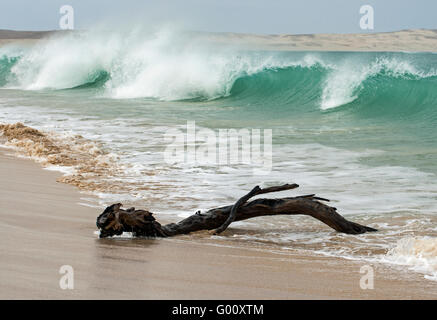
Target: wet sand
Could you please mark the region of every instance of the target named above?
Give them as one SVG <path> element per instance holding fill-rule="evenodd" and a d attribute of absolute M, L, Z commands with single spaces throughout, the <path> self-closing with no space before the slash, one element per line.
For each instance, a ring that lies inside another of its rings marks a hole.
<path fill-rule="evenodd" d="M 98 239 L 95 233 L 95 219 L 101 210 L 81 205 L 89 195 L 81 194 L 74 186 L 54 182 L 61 174 L 45 170 L 34 162 L 8 155 L 11 151 L 0 148 L 0 230 L 3 236 L 0 245 L 0 299 L 267 299 L 437 299 L 437 283 L 423 279 L 422 275 L 396 271 L 386 266 L 375 265 L 375 290 L 361 290 L 359 283 L 362 263 L 333 258 L 278 254 L 247 248 L 233 248 L 221 246 L 213 241 L 204 242 L 205 238 L 194 235 L 167 239 Z M 74 269 L 74 290 L 61 290 L 59 284 L 60 277 L 59 270 L 62 265 L 71 265 Z M 161 216 L 157 215 L 157 220 L 166 220 Z"/>

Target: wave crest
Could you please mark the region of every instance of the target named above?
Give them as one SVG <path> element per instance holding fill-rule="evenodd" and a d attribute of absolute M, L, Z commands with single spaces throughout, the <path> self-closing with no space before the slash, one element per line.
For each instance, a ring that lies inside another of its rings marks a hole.
<path fill-rule="evenodd" d="M 239 48 L 222 46 L 186 34 L 164 31 L 153 34 L 145 35 L 134 32 L 127 34 L 110 34 L 99 32 L 89 32 L 50 39 L 27 50 L 13 52 L 4 48 L 0 49 L 0 86 L 30 90 L 53 89 L 73 89 L 93 88 L 99 91 L 98 95 L 115 99 L 150 98 L 167 101 L 192 99 L 197 100 L 208 100 L 231 97 L 240 103 L 242 99 L 248 99 L 248 104 L 257 104 L 272 101 L 278 105 L 310 106 L 326 110 L 353 103 L 360 98 L 365 101 L 380 95 L 395 97 L 416 103 L 421 96 L 427 96 L 427 104 L 434 103 L 437 98 L 426 88 L 427 92 L 421 92 L 420 86 L 413 88 L 418 91 L 416 96 L 404 97 L 407 85 L 398 81 L 410 81 L 416 83 L 434 78 L 437 74 L 434 61 L 428 56 L 429 64 L 420 63 L 421 56 L 415 57 L 407 54 L 371 53 L 317 53 L 244 51 Z"/>
<path fill-rule="evenodd" d="M 325 81 L 323 91 L 321 102 L 321 109 L 326 110 L 350 103 L 357 99 L 361 90 L 363 89 L 365 81 L 373 77 L 382 76 L 389 80 L 395 78 L 402 78 L 408 80 L 417 80 L 434 76 L 437 74 L 434 70 L 426 73 L 417 69 L 411 62 L 396 58 L 378 57 L 374 61 L 363 64 L 352 59 L 345 62 L 330 72 Z"/>
<path fill-rule="evenodd" d="M 309 56 L 301 60 L 283 60 L 276 54 L 254 53 L 248 54 L 235 49 L 219 46 L 178 33 L 162 32 L 148 36 L 139 36 L 135 33 L 127 34 L 81 33 L 48 40 L 37 45 L 19 56 L 19 60 L 10 69 L 11 76 L 7 77 L 7 87 L 30 90 L 75 88 L 94 83 L 99 80 L 105 91 L 104 95 L 113 98 L 154 98 L 162 100 L 177 100 L 201 98 L 212 99 L 228 96 L 235 81 L 239 78 L 271 69 L 297 65 L 307 66 L 320 62 Z M 108 75 L 105 80 L 97 79 L 95 75 L 103 72 Z M 8 55 L 0 51 L 0 56 Z"/>

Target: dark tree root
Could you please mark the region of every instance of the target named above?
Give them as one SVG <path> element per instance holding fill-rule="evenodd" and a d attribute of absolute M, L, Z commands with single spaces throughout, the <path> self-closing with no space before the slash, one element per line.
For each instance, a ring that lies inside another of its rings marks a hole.
<path fill-rule="evenodd" d="M 247 194 L 241 198 L 233 205 L 211 209 L 204 213 L 197 212 L 193 215 L 177 223 L 171 223 L 163 226 L 154 218 L 152 213 L 144 210 L 136 210 L 132 208 L 126 210 L 122 209 L 120 203 L 109 206 L 104 211 L 97 219 L 96 225 L 100 230 L 100 238 L 120 235 L 124 232 L 132 232 L 135 237 L 166 237 L 184 234 L 202 230 L 214 230 L 215 235 L 221 233 L 234 221 L 239 221 L 262 216 L 287 215 L 309 215 L 319 220 L 339 232 L 350 234 L 360 234 L 378 230 L 349 221 L 336 212 L 336 208 L 326 205 L 319 201 L 329 201 L 329 200 L 311 195 L 273 199 L 258 199 L 248 202 L 253 196 L 274 192 L 289 190 L 297 188 L 297 184 L 285 185 L 261 189 L 258 185 Z"/>

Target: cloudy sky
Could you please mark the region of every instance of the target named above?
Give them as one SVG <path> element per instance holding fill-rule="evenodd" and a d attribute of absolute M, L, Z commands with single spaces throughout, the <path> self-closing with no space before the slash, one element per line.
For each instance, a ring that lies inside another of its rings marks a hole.
<path fill-rule="evenodd" d="M 98 24 L 117 26 L 132 23 L 148 26 L 158 26 L 162 24 L 174 24 L 192 30 L 226 32 L 238 32 L 271 34 L 286 33 L 291 34 L 314 33 L 341 33 L 368 32 L 359 28 L 360 15 L 359 10 L 362 5 L 372 5 L 375 13 L 375 23 L 373 32 L 380 32 L 414 28 L 437 29 L 437 1 L 433 0 L 303 0 L 157 0 L 61 0 L 0 0 L 0 29 L 31 30 L 50 30 L 59 28 L 60 6 L 67 4 L 74 8 L 76 29 L 86 29 Z"/>

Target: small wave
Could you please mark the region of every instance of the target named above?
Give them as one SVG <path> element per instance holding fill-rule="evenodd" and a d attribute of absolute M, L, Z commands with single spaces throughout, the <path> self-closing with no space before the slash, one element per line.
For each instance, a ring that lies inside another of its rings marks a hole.
<path fill-rule="evenodd" d="M 104 86 L 106 82 L 110 79 L 110 74 L 104 70 L 99 70 L 88 76 L 90 77 L 89 78 L 89 82 L 80 85 L 76 87 L 70 88 L 73 89 L 81 89 L 96 88 L 100 88 Z"/>
<path fill-rule="evenodd" d="M 437 281 L 437 238 L 431 237 L 408 237 L 400 239 L 397 243 L 396 246 L 389 250 L 385 258 L 389 262 L 397 264 L 409 266 L 412 270 L 423 273 L 427 279 Z"/>

